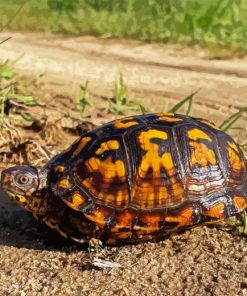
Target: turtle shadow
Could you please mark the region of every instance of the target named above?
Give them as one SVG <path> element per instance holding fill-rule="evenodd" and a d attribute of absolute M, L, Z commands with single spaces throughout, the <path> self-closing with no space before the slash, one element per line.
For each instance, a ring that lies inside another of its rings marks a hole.
<path fill-rule="evenodd" d="M 56 232 L 50 229 L 46 226 L 39 223 L 34 219 L 31 213 L 22 208 L 15 202 L 10 199 L 6 194 L 0 191 L 0 245 L 5 246 L 20 248 L 25 248 L 35 250 L 50 250 L 52 251 L 57 250 L 66 252 L 73 249 L 74 250 L 86 251 L 88 246 L 85 244 L 78 244 L 71 241 L 62 237 Z"/>

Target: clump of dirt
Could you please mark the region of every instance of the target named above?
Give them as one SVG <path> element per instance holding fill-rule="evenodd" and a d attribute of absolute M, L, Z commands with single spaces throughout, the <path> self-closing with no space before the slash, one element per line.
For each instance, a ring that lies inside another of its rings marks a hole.
<path fill-rule="evenodd" d="M 49 105 L 46 101 L 39 101 L 39 103 L 28 106 L 6 99 L 4 102 L 4 109 L 2 115 L 2 122 L 0 140 L 0 169 L 6 168 L 6 166 L 15 165 L 33 165 L 38 166 L 43 165 L 54 155 L 72 144 L 76 137 L 96 127 L 89 119 L 80 119 L 79 112 L 64 112 L 63 101 L 60 100 L 60 104 L 53 103 L 52 100 L 58 99 L 59 95 L 54 96 L 51 93 L 48 97 L 50 101 Z M 28 111 L 32 118 L 26 121 L 24 117 L 16 120 L 16 116 Z M 17 86 L 18 92 L 21 92 L 22 88 Z M 71 102 L 72 98 L 66 98 Z"/>

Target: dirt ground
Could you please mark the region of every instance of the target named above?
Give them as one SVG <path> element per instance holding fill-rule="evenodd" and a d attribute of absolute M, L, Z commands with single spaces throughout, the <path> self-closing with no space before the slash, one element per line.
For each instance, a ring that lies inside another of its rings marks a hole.
<path fill-rule="evenodd" d="M 68 38 L 47 34 L 6 32 L 0 34 L 0 41 L 12 35 L 10 40 L 0 45 L 0 61 L 21 57 L 14 67 L 21 77 L 18 87 L 21 92 L 39 97 L 40 106 L 31 107 L 31 112 L 36 119 L 35 124 L 27 126 L 23 124 L 12 126 L 12 144 L 1 139 L 0 164 L 1 168 L 18 163 L 44 164 L 50 156 L 66 148 L 83 129 L 87 130 L 116 117 L 107 111 L 107 98 L 111 96 L 115 81 L 121 72 L 129 88 L 130 95 L 146 106 L 153 112 L 161 112 L 165 107 L 169 108 L 188 95 L 198 90 L 194 100 L 192 114 L 199 117 L 203 116 L 219 124 L 239 109 L 247 106 L 247 58 L 216 59 L 208 52 L 199 48 L 184 48 L 172 45 L 144 44 L 139 42 L 90 37 Z M 247 251 L 246 236 L 240 235 L 224 223 L 220 225 L 209 227 L 199 227 L 180 234 L 176 234 L 161 242 L 101 249 L 96 256 L 120 264 L 117 268 L 99 268 L 91 264 L 85 246 L 79 246 L 67 241 L 35 222 L 31 215 L 20 208 L 1 193 L 0 212 L 0 295 L 123 295 L 247 295 Z M 94 98 L 94 106 L 88 108 L 82 121 L 72 101 L 80 83 L 84 83 L 88 79 L 90 91 Z M 246 133 L 247 121 L 245 115 L 236 126 L 244 127 L 245 131 L 237 130 L 230 131 L 240 143 L 246 142 Z"/>

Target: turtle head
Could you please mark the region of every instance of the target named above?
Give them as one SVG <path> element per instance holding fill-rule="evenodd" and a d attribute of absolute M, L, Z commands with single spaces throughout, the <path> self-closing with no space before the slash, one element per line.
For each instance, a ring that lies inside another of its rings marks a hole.
<path fill-rule="evenodd" d="M 44 168 L 37 168 L 29 166 L 14 166 L 16 167 L 11 167 L 4 170 L 1 174 L 1 189 L 5 192 L 15 200 L 22 206 L 31 210 L 34 210 L 30 207 L 36 197 L 40 196 L 40 195 L 44 188 L 47 188 L 47 183 L 48 169 Z"/>

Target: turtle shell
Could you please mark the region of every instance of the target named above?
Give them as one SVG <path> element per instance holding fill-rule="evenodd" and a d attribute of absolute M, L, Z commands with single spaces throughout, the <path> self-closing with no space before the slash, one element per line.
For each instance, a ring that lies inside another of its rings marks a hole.
<path fill-rule="evenodd" d="M 220 130 L 212 123 L 203 119 L 168 113 L 133 116 L 113 121 L 83 135 L 67 150 L 54 157 L 48 164 L 52 175 L 51 188 L 72 209 L 81 212 L 84 217 L 101 229 L 101 236 L 106 238 L 109 243 L 118 240 L 130 241 L 162 236 L 172 232 L 202 223 L 211 223 L 243 211 L 247 206 L 247 172 L 246 161 L 240 148 L 230 136 Z"/>

